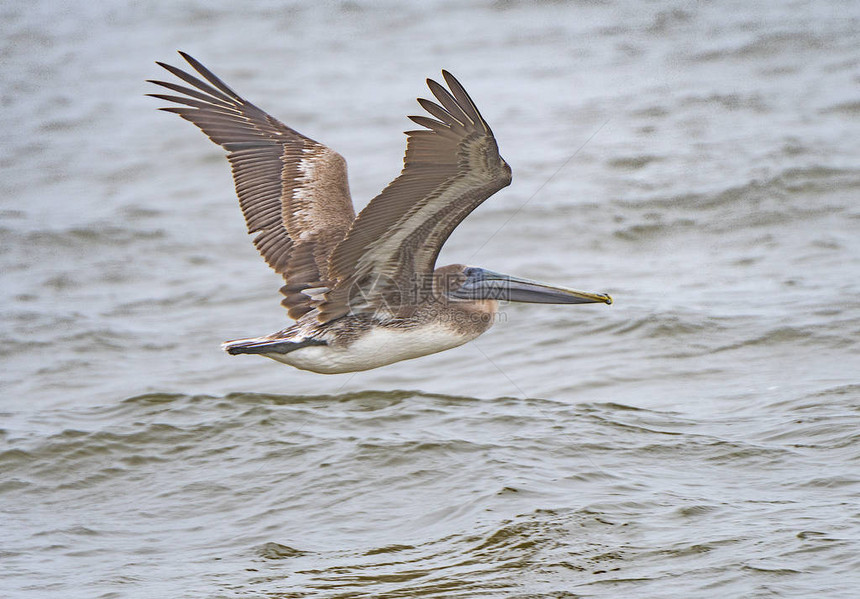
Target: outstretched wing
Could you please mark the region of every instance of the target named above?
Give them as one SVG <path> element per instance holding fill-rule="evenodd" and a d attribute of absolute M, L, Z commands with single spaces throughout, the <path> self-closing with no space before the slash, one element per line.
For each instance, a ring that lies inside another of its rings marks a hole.
<path fill-rule="evenodd" d="M 176 114 L 198 126 L 210 139 L 224 148 L 231 165 L 237 193 L 249 233 L 258 233 L 254 240 L 255 245 L 270 266 L 284 277 L 286 283 L 281 289 L 290 318 L 298 318 L 313 308 L 316 301 L 304 290 L 326 288 L 330 283 L 328 264 L 330 253 L 344 237 L 355 217 L 348 186 L 346 163 L 339 154 L 290 128 L 242 98 L 199 62 L 181 51 L 183 57 L 205 81 L 169 64 L 156 63 L 192 87 L 161 81 L 149 81 L 181 95 L 148 94 L 181 105 L 161 109 Z"/>
<path fill-rule="evenodd" d="M 427 79 L 427 85 L 439 103 L 419 98 L 420 105 L 434 118 L 419 116 L 408 117 L 426 129 L 409 131 L 403 171 L 357 217 L 346 237 L 332 252 L 329 263 L 329 274 L 337 281 L 319 309 L 318 318 L 324 322 L 354 311 L 376 306 L 403 305 L 404 293 L 409 293 L 412 301 L 421 300 L 421 294 L 428 291 L 426 283 L 432 274 L 439 251 L 456 226 L 483 201 L 511 182 L 511 170 L 501 157 L 491 130 L 460 83 L 448 71 L 441 71 L 450 91 L 433 80 Z"/>

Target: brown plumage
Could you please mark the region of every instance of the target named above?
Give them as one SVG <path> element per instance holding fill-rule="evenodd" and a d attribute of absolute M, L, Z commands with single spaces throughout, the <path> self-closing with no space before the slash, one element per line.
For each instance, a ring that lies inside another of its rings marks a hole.
<path fill-rule="evenodd" d="M 418 99 L 430 116 L 409 117 L 423 128 L 409 131 L 403 170 L 356 218 L 350 199 L 345 162 L 339 154 L 291 129 L 239 96 L 195 59 L 180 53 L 202 79 L 164 63 L 159 64 L 189 86 L 156 80 L 152 82 L 179 95 L 151 94 L 179 105 L 166 108 L 193 123 L 228 152 L 241 207 L 250 233 L 258 234 L 253 241 L 270 266 L 284 277 L 283 303 L 297 323 L 270 335 L 225 342 L 222 347 L 230 354 L 257 354 L 309 371 L 331 374 L 370 369 L 456 347 L 484 333 L 492 324 L 499 300 L 557 304 L 612 303 L 609 295 L 581 292 L 460 264 L 435 268 L 438 252 L 456 226 L 484 200 L 511 182 L 511 170 L 499 154 L 493 134 L 465 90 L 450 73 L 442 71 L 447 88 L 432 80 L 426 81 L 437 102 Z"/>
<path fill-rule="evenodd" d="M 456 226 L 485 199 L 511 182 L 511 170 L 500 156 L 491 130 L 462 86 L 449 72 L 442 72 L 450 91 L 429 78 L 427 84 L 439 103 L 419 98 L 419 103 L 433 118 L 418 116 L 409 117 L 424 129 L 409 131 L 403 172 L 355 217 L 348 186 L 346 163 L 338 153 L 288 127 L 238 95 L 194 58 L 179 52 L 203 80 L 168 64 L 157 63 L 191 87 L 163 81 L 150 81 L 180 95 L 149 94 L 180 105 L 161 109 L 176 113 L 191 122 L 227 151 L 240 203 L 250 233 L 257 233 L 254 243 L 269 265 L 285 279 L 283 302 L 291 318 L 298 319 L 307 314 L 322 324 L 356 311 L 374 311 L 376 305 L 403 305 L 401 293 L 406 289 L 421 289 L 420 282 L 432 277 L 439 250 Z M 419 292 L 410 303 L 423 300 Z"/>

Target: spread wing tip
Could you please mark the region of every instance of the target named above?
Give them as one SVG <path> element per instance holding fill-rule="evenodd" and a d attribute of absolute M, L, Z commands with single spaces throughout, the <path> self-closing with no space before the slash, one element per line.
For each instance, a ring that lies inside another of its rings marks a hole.
<path fill-rule="evenodd" d="M 319 281 L 327 278 L 327 258 L 336 244 L 343 239 L 354 218 L 354 211 L 350 197 L 345 163 L 340 155 L 295 131 L 244 99 L 192 56 L 180 49 L 179 54 L 191 68 L 180 62 L 181 68 L 161 61 L 154 61 L 179 81 L 152 79 L 147 82 L 159 86 L 158 93 L 144 94 L 171 104 L 158 109 L 175 114 L 195 125 L 214 142 L 225 149 L 232 168 L 236 191 L 249 232 L 258 233 L 253 242 L 268 265 L 285 279 L 288 284 L 313 293 L 288 293 L 283 302 L 291 318 L 299 319 L 318 303 Z"/>

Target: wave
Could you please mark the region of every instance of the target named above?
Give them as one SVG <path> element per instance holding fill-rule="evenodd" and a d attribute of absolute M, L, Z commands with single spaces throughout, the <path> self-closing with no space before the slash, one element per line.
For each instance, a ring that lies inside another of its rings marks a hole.
<path fill-rule="evenodd" d="M 20 231 L 7 228 L 0 229 L 0 241 L 4 244 L 15 244 L 24 247 L 35 247 L 55 249 L 75 249 L 106 245 L 111 246 L 127 246 L 142 241 L 165 238 L 166 234 L 162 229 L 143 229 L 139 227 L 128 228 L 120 227 L 110 223 L 94 223 L 88 226 L 54 230 L 48 229 L 29 231 Z"/>
<path fill-rule="evenodd" d="M 751 179 L 744 183 L 712 192 L 693 193 L 662 197 L 658 196 L 636 201 L 618 200 L 612 202 L 624 216 L 617 219 L 619 223 L 613 233 L 615 237 L 627 241 L 644 241 L 677 232 L 713 233 L 722 234 L 746 228 L 767 228 L 806 220 L 815 216 L 841 213 L 853 209 L 853 196 L 860 187 L 860 170 L 813 166 L 802 168 L 786 168 L 772 177 Z M 810 202 L 810 197 L 816 197 L 816 202 Z"/>

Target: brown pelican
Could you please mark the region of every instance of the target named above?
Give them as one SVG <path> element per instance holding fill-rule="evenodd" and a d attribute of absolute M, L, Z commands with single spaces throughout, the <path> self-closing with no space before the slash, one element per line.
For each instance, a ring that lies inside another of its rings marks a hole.
<path fill-rule="evenodd" d="M 346 162 L 338 153 L 288 127 L 238 95 L 196 59 L 179 52 L 203 79 L 170 65 L 157 63 L 184 83 L 149 81 L 180 95 L 149 94 L 179 105 L 163 108 L 193 123 L 227 152 L 240 204 L 250 233 L 258 233 L 253 242 L 268 264 L 285 279 L 282 302 L 295 324 L 268 336 L 228 341 L 222 345 L 229 354 L 258 354 L 301 369 L 328 374 L 366 370 L 452 348 L 474 339 L 491 327 L 500 300 L 553 304 L 612 303 L 609 295 L 581 292 L 459 264 L 434 268 L 439 251 L 456 226 L 483 201 L 511 182 L 511 169 L 499 154 L 493 134 L 464 88 L 449 72 L 441 71 L 448 89 L 428 78 L 427 85 L 438 102 L 417 99 L 430 116 L 410 116 L 422 129 L 409 131 L 402 173 L 355 217 L 348 186 Z"/>

